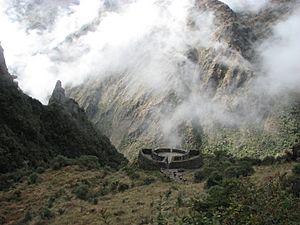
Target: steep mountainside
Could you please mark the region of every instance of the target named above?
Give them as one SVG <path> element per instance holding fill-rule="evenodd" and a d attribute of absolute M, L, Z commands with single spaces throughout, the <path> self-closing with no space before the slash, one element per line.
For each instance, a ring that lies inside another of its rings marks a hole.
<path fill-rule="evenodd" d="M 271 96 L 263 92 L 259 92 L 253 87 L 260 70 L 260 58 L 256 51 L 257 45 L 264 41 L 272 32 L 272 26 L 277 22 L 293 12 L 297 5 L 297 1 L 271 1 L 268 7 L 255 14 L 251 13 L 247 14 L 235 12 L 225 4 L 217 0 L 202 1 L 198 0 L 195 4 L 191 14 L 212 13 L 214 30 L 212 38 L 219 46 L 189 46 L 182 59 L 177 65 L 177 71 L 183 71 L 166 78 L 168 84 L 158 89 L 148 87 L 126 71 L 121 75 L 117 74 L 104 79 L 91 78 L 77 88 L 68 89 L 68 94 L 77 100 L 81 106 L 85 108 L 89 118 L 97 127 L 101 129 L 124 154 L 130 158 L 134 158 L 139 148 L 146 145 L 153 146 L 167 145 L 201 149 L 206 151 L 221 150 L 228 150 L 239 156 L 249 155 L 259 157 L 281 153 L 290 148 L 299 139 L 300 123 L 299 93 L 291 93 L 287 92 L 279 96 Z M 192 18 L 188 23 L 191 30 L 195 29 L 196 22 Z"/>
<path fill-rule="evenodd" d="M 126 161 L 124 157 L 120 154 L 110 142 L 108 138 L 95 129 L 92 124 L 88 121 L 84 112 L 74 100 L 65 97 L 59 81 L 48 106 L 44 106 L 38 101 L 29 97 L 20 90 L 17 84 L 13 81 L 13 77 L 8 73 L 3 55 L 3 50 L 1 47 L 0 58 L 0 110 L 1 114 L 0 119 L 0 173 L 9 172 L 26 166 L 35 167 L 42 165 L 48 162 L 56 155 L 61 155 L 73 158 L 83 155 L 90 155 L 97 156 L 101 165 L 109 165 L 117 168 L 121 163 Z"/>

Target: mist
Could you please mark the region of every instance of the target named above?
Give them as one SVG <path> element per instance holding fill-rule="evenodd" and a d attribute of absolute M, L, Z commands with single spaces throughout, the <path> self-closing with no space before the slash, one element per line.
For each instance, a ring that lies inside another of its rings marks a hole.
<path fill-rule="evenodd" d="M 245 67 L 250 69 L 257 67 L 255 81 L 251 91 L 272 95 L 284 92 L 298 90 L 300 80 L 299 76 L 300 38 L 300 20 L 299 11 L 274 26 L 273 35 L 255 49 L 261 59 L 260 65 L 254 65 L 226 44 L 215 38 L 214 12 L 194 10 L 194 0 L 92 0 L 86 1 L 80 0 L 48 1 L 21 0 L 17 1 L 0 0 L 0 26 L 3 31 L 0 36 L 9 70 L 18 77 L 19 86 L 28 94 L 46 104 L 55 84 L 58 79 L 65 85 L 73 87 L 81 84 L 88 79 L 97 79 L 99 83 L 106 78 L 126 75 L 128 97 L 133 96 L 142 88 L 144 92 L 154 93 L 158 96 L 174 91 L 181 101 L 160 115 L 160 125 L 165 136 L 169 138 L 168 142 L 176 145 L 181 138 L 179 132 L 174 132 L 183 121 L 194 120 L 201 121 L 202 125 L 207 126 L 214 122 L 229 126 L 237 126 L 247 117 L 256 118 L 259 112 L 244 113 L 238 112 L 232 112 L 226 103 L 209 98 L 207 94 L 200 91 L 202 70 L 198 64 L 188 59 L 187 52 L 193 48 L 213 49 L 220 52 L 233 52 L 234 60 L 223 55 L 219 56 L 219 63 L 235 67 Z M 264 8 L 269 1 L 265 0 L 246 0 L 242 1 L 232 0 L 222 0 L 235 11 L 240 12 L 255 13 Z M 193 21 L 192 27 L 189 21 Z M 238 98 L 243 99 L 243 95 Z"/>
<path fill-rule="evenodd" d="M 208 13 L 204 15 L 197 15 L 196 21 L 204 22 L 200 30 L 190 31 L 187 26 L 187 20 L 193 5 L 193 0 L 158 1 L 154 0 L 124 1 L 63 1 L 59 4 L 43 4 L 31 7 L 28 14 L 17 7 L 28 8 L 33 1 L 20 1 L 19 5 L 13 5 L 9 0 L 1 0 L 0 27 L 6 31 L 1 33 L 0 39 L 4 48 L 8 66 L 13 73 L 19 76 L 18 81 L 21 88 L 29 94 L 45 103 L 57 79 L 61 79 L 65 84 L 76 85 L 81 83 L 88 77 L 95 76 L 101 78 L 126 72 L 132 74 L 134 79 L 138 77 L 138 81 L 157 88 L 164 86 L 167 79 L 177 72 L 176 64 L 184 59 L 188 46 L 199 45 L 210 45 L 210 38 L 207 34 L 212 33 L 206 24 L 212 23 L 212 16 Z M 45 17 L 40 13 L 42 9 Z"/>
<path fill-rule="evenodd" d="M 275 25 L 273 29 L 273 35 L 261 44 L 258 49 L 262 59 L 262 77 L 259 77 L 256 84 L 258 89 L 262 90 L 271 95 L 276 95 L 291 92 L 291 91 L 300 93 L 300 66 L 299 62 L 300 56 L 300 29 L 299 31 L 300 23 L 300 11 L 298 10 L 284 21 L 282 21 Z"/>
<path fill-rule="evenodd" d="M 237 12 L 257 12 L 265 7 L 270 1 L 271 0 L 220 0 L 229 6 L 232 9 Z"/>

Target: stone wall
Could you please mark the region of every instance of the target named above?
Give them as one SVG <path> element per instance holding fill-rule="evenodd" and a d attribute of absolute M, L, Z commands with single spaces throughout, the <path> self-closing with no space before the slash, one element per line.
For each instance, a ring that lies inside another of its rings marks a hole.
<path fill-rule="evenodd" d="M 147 170 L 157 170 L 162 168 L 165 169 L 196 169 L 202 166 L 202 158 L 198 151 L 195 150 L 187 151 L 176 149 L 161 148 L 159 149 L 143 149 L 139 152 L 138 161 L 140 167 Z M 172 153 L 172 152 L 176 153 L 180 153 L 183 155 L 179 156 L 173 156 L 172 160 L 169 163 L 166 157 L 159 155 L 161 153 Z"/>
<path fill-rule="evenodd" d="M 138 161 L 139 167 L 142 168 L 146 170 L 158 170 L 162 168 L 166 169 L 168 166 L 168 164 L 164 161 L 159 161 L 152 159 L 151 154 L 149 155 L 145 154 L 141 151 L 139 152 Z"/>

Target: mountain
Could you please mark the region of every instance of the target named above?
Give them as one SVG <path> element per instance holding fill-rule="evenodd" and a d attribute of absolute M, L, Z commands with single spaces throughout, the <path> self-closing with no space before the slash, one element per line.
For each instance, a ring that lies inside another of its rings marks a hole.
<path fill-rule="evenodd" d="M 273 34 L 272 27 L 292 14 L 297 5 L 297 1 L 270 1 L 269 5 L 257 12 L 253 13 L 236 12 L 223 2 L 216 0 L 195 1 L 191 15 L 213 14 L 212 25 L 213 29 L 212 40 L 219 45 L 205 46 L 197 45 L 188 47 L 177 64 L 176 72 L 172 75 L 166 77 L 167 82 L 163 84 L 158 88 L 149 88 L 140 80 L 127 71 L 104 78 L 91 77 L 79 86 L 67 89 L 67 95 L 72 97 L 86 110 L 88 117 L 102 132 L 109 137 L 117 148 L 129 158 L 133 159 L 141 147 L 166 145 L 200 149 L 205 152 L 220 150 L 229 151 L 238 157 L 249 156 L 262 158 L 271 155 L 281 154 L 293 147 L 299 139 L 300 129 L 300 111 L 299 92 L 286 90 L 283 94 L 270 94 L 258 88 L 261 71 L 261 58 L 256 48 Z M 197 22 L 191 18 L 188 22 L 190 30 L 196 29 Z M 155 77 L 150 77 L 150 81 L 155 81 Z"/>
<path fill-rule="evenodd" d="M 3 50 L 1 47 L 0 58 L 0 109 L 1 113 L 0 120 L 0 173 L 10 172 L 23 167 L 37 167 L 48 162 L 57 155 L 62 155 L 71 158 L 78 157 L 84 155 L 92 155 L 98 157 L 100 164 L 115 167 L 120 166 L 123 162 L 126 163 L 126 159 L 119 153 L 106 136 L 102 135 L 88 120 L 84 112 L 74 100 L 65 97 L 63 89 L 60 82 L 58 81 L 48 106 L 44 106 L 38 101 L 25 94 L 19 89 L 18 84 L 14 81 L 14 77 L 8 73 L 3 54 Z"/>

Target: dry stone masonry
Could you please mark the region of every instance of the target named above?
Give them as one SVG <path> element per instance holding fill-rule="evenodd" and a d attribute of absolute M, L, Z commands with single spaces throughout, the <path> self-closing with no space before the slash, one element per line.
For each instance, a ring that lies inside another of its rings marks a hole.
<path fill-rule="evenodd" d="M 148 170 L 171 169 L 196 169 L 202 166 L 202 158 L 200 153 L 196 150 L 187 150 L 189 151 L 184 150 L 168 148 L 158 148 L 156 149 L 142 149 L 139 153 L 138 161 L 141 168 Z"/>

